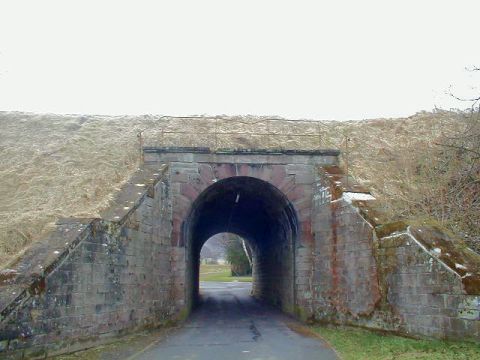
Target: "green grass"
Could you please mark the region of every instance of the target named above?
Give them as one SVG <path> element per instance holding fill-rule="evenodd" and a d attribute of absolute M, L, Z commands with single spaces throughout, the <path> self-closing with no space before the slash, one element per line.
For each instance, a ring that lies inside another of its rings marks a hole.
<path fill-rule="evenodd" d="M 226 282 L 238 281 L 241 282 L 252 282 L 252 276 L 241 276 L 237 277 L 231 276 L 230 265 L 208 265 L 200 264 L 200 281 Z"/>
<path fill-rule="evenodd" d="M 316 326 L 311 328 L 333 346 L 344 360 L 361 360 L 400 359 L 404 360 L 409 359 L 447 359 L 451 360 L 472 359 L 480 359 L 480 344 L 465 342 L 458 342 L 434 340 L 417 340 L 391 335 L 386 335 L 361 329 L 349 328 L 322 327 Z"/>

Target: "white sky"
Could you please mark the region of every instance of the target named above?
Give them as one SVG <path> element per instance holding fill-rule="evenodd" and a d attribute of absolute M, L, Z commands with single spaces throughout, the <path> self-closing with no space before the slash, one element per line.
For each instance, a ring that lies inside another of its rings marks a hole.
<path fill-rule="evenodd" d="M 241 114 L 278 115 L 291 118 L 344 119 L 407 116 L 421 110 L 430 110 L 436 106 L 446 108 L 464 106 L 444 95 L 451 84 L 459 96 L 473 95 L 472 87 L 480 83 L 480 74 L 467 73 L 465 67 L 480 66 L 479 0 L 421 1 L 302 1 L 230 0 L 162 1 L 49 1 L 0 0 L 0 110 L 14 110 L 65 113 L 128 114 L 148 113 L 176 115 L 203 114 Z"/>

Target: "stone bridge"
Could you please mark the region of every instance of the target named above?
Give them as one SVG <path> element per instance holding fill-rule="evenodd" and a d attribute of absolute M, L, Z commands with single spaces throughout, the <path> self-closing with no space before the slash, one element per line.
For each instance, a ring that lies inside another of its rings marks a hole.
<path fill-rule="evenodd" d="M 225 232 L 238 234 L 248 241 L 253 251 L 253 295 L 269 302 L 303 320 L 328 322 L 386 330 L 412 336 L 480 340 L 480 257 L 436 226 L 389 221 L 368 191 L 343 174 L 338 165 L 338 150 L 294 151 L 253 150 L 213 151 L 207 148 L 144 148 L 144 164 L 118 193 L 113 205 L 97 219 L 61 219 L 54 231 L 33 246 L 10 268 L 0 272 L 0 354 L 16 357 L 40 357 L 87 347 L 123 334 L 184 319 L 194 306 L 198 292 L 199 256 L 202 245 L 214 234 Z"/>

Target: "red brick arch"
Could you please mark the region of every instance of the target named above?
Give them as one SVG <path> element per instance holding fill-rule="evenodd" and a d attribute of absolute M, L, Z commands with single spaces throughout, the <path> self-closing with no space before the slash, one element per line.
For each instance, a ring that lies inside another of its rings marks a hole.
<path fill-rule="evenodd" d="M 189 166 L 184 168 L 180 166 L 172 168 L 171 181 L 175 193 L 173 199 L 173 214 L 172 245 L 183 246 L 182 233 L 182 224 L 188 216 L 193 203 L 202 192 L 217 181 L 238 176 L 247 176 L 262 180 L 272 185 L 282 192 L 291 203 L 298 217 L 300 241 L 308 243 L 313 241 L 311 226 L 311 219 L 313 188 L 313 175 L 310 167 L 299 165 L 271 164 L 261 164 L 203 163 L 198 163 L 196 167 Z"/>

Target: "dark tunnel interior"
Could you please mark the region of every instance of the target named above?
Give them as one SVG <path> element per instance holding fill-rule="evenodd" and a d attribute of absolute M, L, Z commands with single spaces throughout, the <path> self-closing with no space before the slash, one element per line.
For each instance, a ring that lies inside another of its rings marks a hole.
<path fill-rule="evenodd" d="M 221 180 L 213 184 L 201 193 L 192 206 L 190 213 L 183 225 L 184 238 L 187 249 L 186 253 L 187 299 L 190 306 L 194 305 L 198 297 L 199 285 L 199 273 L 200 251 L 204 243 L 213 235 L 224 232 L 234 233 L 247 240 L 253 252 L 253 295 L 276 305 L 288 312 L 292 312 L 295 300 L 294 282 L 295 266 L 295 247 L 298 230 L 298 220 L 292 205 L 283 193 L 275 187 L 267 182 L 256 178 L 239 176 Z"/>

